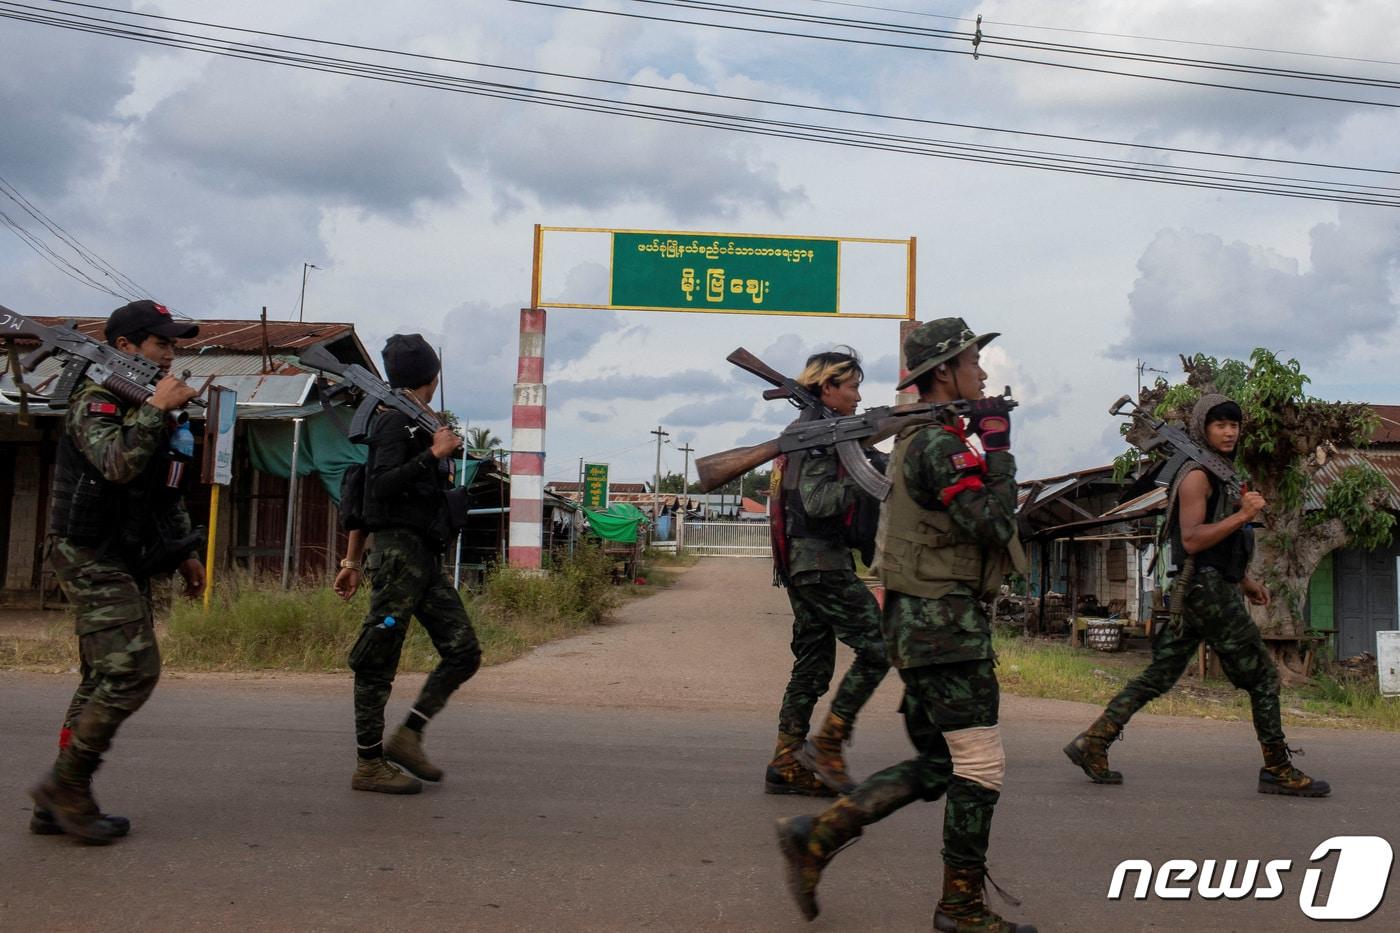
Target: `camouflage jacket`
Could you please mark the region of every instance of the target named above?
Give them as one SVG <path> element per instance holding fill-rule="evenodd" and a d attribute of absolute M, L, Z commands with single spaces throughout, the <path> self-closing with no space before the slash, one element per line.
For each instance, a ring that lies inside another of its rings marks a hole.
<path fill-rule="evenodd" d="M 935 426 L 918 431 L 910 440 L 903 464 L 903 481 L 911 498 L 926 509 L 947 511 L 957 527 L 980 543 L 1003 548 L 1016 530 L 1015 458 L 1007 451 L 993 452 L 985 456 L 986 474 L 968 456 L 971 452 L 958 433 Z M 901 668 L 993 658 L 990 622 L 980 602 L 972 597 L 954 595 L 935 600 L 888 592 L 882 620 L 883 635 L 894 666 Z"/>
<path fill-rule="evenodd" d="M 852 480 L 838 476 L 839 461 L 832 451 L 814 448 L 802 458 L 797 479 L 797 491 L 807 518 L 811 520 L 837 519 L 849 509 L 859 491 Z M 839 538 L 813 537 L 791 537 L 789 554 L 789 574 L 794 575 L 808 571 L 855 570 L 850 546 Z"/>

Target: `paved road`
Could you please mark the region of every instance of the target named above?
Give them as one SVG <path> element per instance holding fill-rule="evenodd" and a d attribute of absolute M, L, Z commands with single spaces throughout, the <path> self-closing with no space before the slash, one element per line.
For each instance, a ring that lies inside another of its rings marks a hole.
<path fill-rule="evenodd" d="M 787 899 L 770 826 L 776 817 L 812 810 L 811 801 L 764 796 L 759 786 L 786 667 L 787 615 L 784 594 L 768 586 L 765 561 L 704 561 L 669 590 L 624 608 L 619 622 L 481 673 L 429 729 L 429 746 L 449 778 L 416 798 L 354 794 L 348 787 L 353 761 L 346 676 L 167 676 L 149 705 L 128 723 L 98 781 L 100 800 L 136 823 L 130 839 L 105 849 L 27 835 L 27 788 L 50 758 L 55 725 L 73 678 L 0 672 L 0 928 L 100 930 L 232 929 L 731 930 L 927 930 L 937 894 L 941 804 L 913 805 L 873 828 L 830 866 L 821 888 L 822 917 L 805 925 Z M 1304 762 L 1339 788 L 1328 801 L 1287 800 L 1254 793 L 1255 753 L 1248 725 L 1141 717 L 1114 755 L 1130 782 L 1121 788 L 1093 787 L 1063 760 L 1058 749 L 1094 712 L 1083 704 L 1006 698 L 1003 709 L 1010 776 L 993 832 L 992 871 L 1025 905 L 1008 911 L 1047 930 L 1302 930 L 1316 927 L 1297 906 L 1304 866 L 1314 846 L 1333 835 L 1380 835 L 1400 845 L 1400 735 L 1301 730 L 1291 738 L 1310 752 Z M 1272 901 L 1162 900 L 1108 902 L 1105 895 L 1114 865 L 1127 858 L 1291 859 L 1283 896 Z M 892 677 L 868 707 L 850 757 L 859 775 L 906 756 Z M 1376 915 L 1340 929 L 1400 929 L 1400 894 L 1393 890 Z M 404 710 L 418 678 L 404 677 L 390 712 Z"/>

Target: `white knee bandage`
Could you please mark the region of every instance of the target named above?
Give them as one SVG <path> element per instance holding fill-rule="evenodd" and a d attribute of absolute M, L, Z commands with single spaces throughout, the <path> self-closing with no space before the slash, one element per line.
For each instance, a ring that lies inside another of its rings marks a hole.
<path fill-rule="evenodd" d="M 998 725 L 975 727 L 944 733 L 944 738 L 949 748 L 953 766 L 953 774 L 994 791 L 1000 791 L 1003 783 L 1005 770 L 1005 755 Z"/>

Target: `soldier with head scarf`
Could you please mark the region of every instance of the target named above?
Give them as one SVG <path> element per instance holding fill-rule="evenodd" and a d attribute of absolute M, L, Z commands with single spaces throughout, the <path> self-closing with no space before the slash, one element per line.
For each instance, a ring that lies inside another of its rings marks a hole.
<path fill-rule="evenodd" d="M 1097 784 L 1122 784 L 1123 774 L 1108 767 L 1107 746 L 1119 737 L 1133 714 L 1174 685 L 1203 641 L 1215 651 L 1230 682 L 1249 693 L 1255 730 L 1265 761 L 1258 775 L 1259 793 L 1309 797 L 1324 797 L 1331 791 L 1327 781 L 1315 780 L 1293 766 L 1281 723 L 1278 672 L 1243 601 L 1264 607 L 1271 600 L 1267 588 L 1247 574 L 1253 547 L 1251 521 L 1267 506 L 1262 494 L 1247 490 L 1237 503 L 1231 503 L 1220 480 L 1203 468 L 1189 466 L 1172 484 L 1166 529 L 1177 583 L 1172 590 L 1173 623 L 1154 634 L 1151 665 L 1111 700 L 1101 715 L 1063 750 Z M 1194 406 L 1189 427 L 1193 440 L 1232 460 L 1239 442 L 1243 416 L 1239 404 L 1221 395 L 1206 394 Z"/>
<path fill-rule="evenodd" d="M 1012 566 L 1024 571 L 1024 559 L 1016 529 L 1015 461 L 1010 452 L 1010 421 L 1002 406 L 984 398 L 985 372 L 980 365 L 980 350 L 998 334 L 977 335 L 959 318 L 944 318 L 917 327 L 904 341 L 909 372 L 898 387 L 915 385 L 923 402 L 969 401 L 971 415 L 910 428 L 899 434 L 887 472 L 893 487 L 880 515 L 875 567 L 887 591 L 881 626 L 889 655 L 906 687 L 901 711 L 917 756 L 872 775 L 819 815 L 779 820 L 777 839 L 787 864 L 789 889 L 808 920 L 817 916 L 816 888 L 825 867 L 841 848 L 862 834 L 863 828 L 914 802 L 946 798 L 942 837 L 943 889 L 934 918 L 935 930 L 1034 933 L 1034 927 L 1007 922 L 987 908 L 983 894 L 991 821 L 1003 782 L 1005 758 L 998 726 L 999 693 L 986 600 L 993 597 Z M 968 444 L 972 435 L 980 436 L 982 453 Z"/>

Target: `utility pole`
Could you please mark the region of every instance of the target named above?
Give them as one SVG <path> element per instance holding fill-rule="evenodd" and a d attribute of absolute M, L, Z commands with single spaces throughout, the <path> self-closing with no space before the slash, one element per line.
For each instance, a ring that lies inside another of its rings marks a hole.
<path fill-rule="evenodd" d="M 665 432 L 659 424 L 656 430 L 649 432 L 657 436 L 656 460 L 653 493 L 653 528 L 655 529 L 659 523 L 659 490 L 661 449 L 663 438 L 669 437 L 669 432 Z"/>
<path fill-rule="evenodd" d="M 683 477 L 682 481 L 681 502 L 677 527 L 677 549 L 678 557 L 683 546 L 685 522 L 688 512 L 686 505 L 688 501 L 688 468 L 689 456 L 693 449 L 688 443 L 679 449 L 684 455 Z"/>
<path fill-rule="evenodd" d="M 689 455 L 693 452 L 694 448 L 687 443 L 685 447 L 676 448 L 684 453 L 683 482 L 682 495 L 688 494 L 688 467 Z"/>

